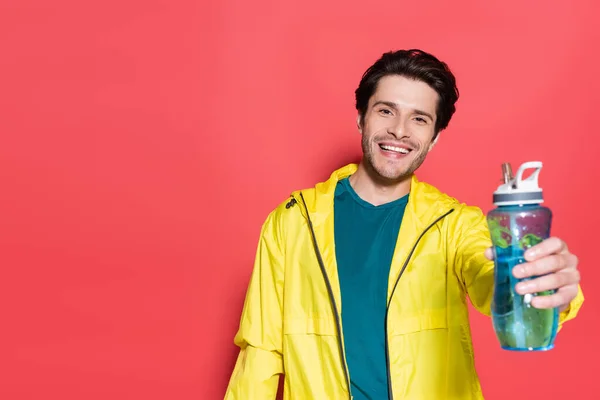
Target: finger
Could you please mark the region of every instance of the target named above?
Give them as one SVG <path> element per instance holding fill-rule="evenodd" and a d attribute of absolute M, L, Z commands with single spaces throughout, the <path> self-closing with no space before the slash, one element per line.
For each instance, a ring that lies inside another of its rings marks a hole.
<path fill-rule="evenodd" d="M 493 248 L 489 247 L 491 248 L 487 248 L 484 253 L 486 258 L 489 260 L 493 260 L 494 258 L 494 253 Z"/>
<path fill-rule="evenodd" d="M 579 283 L 580 276 L 579 275 L 579 271 L 575 269 L 569 269 L 554 273 L 553 273 L 534 279 L 518 283 L 515 287 L 516 292 L 522 295 L 529 293 L 536 293 L 544 291 L 557 289 Z"/>
<path fill-rule="evenodd" d="M 532 247 L 525 252 L 525 256 L 526 260 L 531 261 L 553 254 L 569 252 L 566 243 L 558 238 L 553 237 L 548 239 L 547 239 L 536 245 Z"/>
<path fill-rule="evenodd" d="M 578 292 L 578 287 L 576 284 L 562 287 L 555 293 L 551 295 L 536 296 L 532 299 L 531 304 L 534 308 L 544 309 L 567 306 L 576 296 Z"/>
<path fill-rule="evenodd" d="M 577 265 L 577 257 L 570 253 L 565 254 L 552 255 L 541 258 L 534 261 L 521 264 L 518 265 L 513 268 L 513 275 L 517 278 L 523 278 L 543 275 L 569 268 L 575 268 Z"/>

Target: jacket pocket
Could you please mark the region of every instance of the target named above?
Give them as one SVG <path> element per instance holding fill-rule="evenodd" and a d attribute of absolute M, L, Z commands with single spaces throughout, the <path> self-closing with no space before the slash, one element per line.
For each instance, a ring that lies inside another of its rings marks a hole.
<path fill-rule="evenodd" d="M 431 310 L 410 316 L 402 316 L 397 318 L 393 321 L 390 321 L 389 328 L 391 336 L 408 334 L 427 330 L 446 329 L 448 328 L 446 309 L 442 310 Z"/>
<path fill-rule="evenodd" d="M 303 318 L 288 318 L 284 320 L 283 348 L 284 352 L 285 385 L 288 389 L 288 394 L 285 398 L 301 400 L 348 399 L 347 390 L 345 384 L 345 374 L 339 352 L 339 338 L 336 330 L 335 319 L 305 317 Z"/>
<path fill-rule="evenodd" d="M 326 318 L 317 318 L 307 317 L 305 318 L 289 318 L 284 320 L 283 330 L 284 334 L 310 334 L 326 336 L 337 336 L 336 321 Z"/>

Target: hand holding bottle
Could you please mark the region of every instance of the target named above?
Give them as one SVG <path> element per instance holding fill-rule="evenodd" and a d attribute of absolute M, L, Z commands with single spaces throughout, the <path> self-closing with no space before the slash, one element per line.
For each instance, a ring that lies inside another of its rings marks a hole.
<path fill-rule="evenodd" d="M 578 269 L 578 259 L 574 254 L 570 253 L 565 242 L 558 238 L 552 237 L 532 247 L 525 252 L 524 257 L 527 262 L 514 267 L 512 271 L 514 276 L 519 279 L 538 277 L 527 281 L 518 283 L 515 289 L 521 295 L 536 293 L 549 290 L 557 290 L 554 294 L 546 296 L 538 296 L 532 299 L 532 306 L 538 308 L 552 308 L 557 307 L 562 311 L 567 308 L 578 292 L 578 285 L 580 281 L 580 273 Z M 493 252 L 491 248 L 486 251 L 486 258 L 493 260 Z"/>

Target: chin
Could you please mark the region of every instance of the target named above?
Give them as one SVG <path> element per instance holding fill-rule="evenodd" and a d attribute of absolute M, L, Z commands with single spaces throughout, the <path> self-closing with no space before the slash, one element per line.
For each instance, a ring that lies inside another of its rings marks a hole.
<path fill-rule="evenodd" d="M 364 159 L 367 165 L 367 169 L 370 170 L 372 177 L 377 180 L 384 182 L 394 183 L 405 180 L 406 178 L 411 176 L 414 170 L 415 162 L 415 158 L 410 156 L 402 160 L 391 160 L 385 157 L 381 157 L 376 153 L 372 152 L 365 155 Z"/>
<path fill-rule="evenodd" d="M 391 168 L 379 167 L 375 166 L 373 169 L 376 174 L 383 180 L 389 181 L 391 182 L 395 182 L 403 180 L 408 176 L 410 176 L 409 168 Z"/>

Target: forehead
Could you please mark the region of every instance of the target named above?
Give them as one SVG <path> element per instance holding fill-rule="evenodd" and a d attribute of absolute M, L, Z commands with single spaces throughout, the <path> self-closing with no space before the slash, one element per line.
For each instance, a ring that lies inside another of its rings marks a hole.
<path fill-rule="evenodd" d="M 435 113 L 439 97 L 436 91 L 424 82 L 397 75 L 389 75 L 380 79 L 373 95 L 370 100 L 371 105 L 377 101 L 384 101 L 393 102 L 403 107 L 428 111 Z"/>

